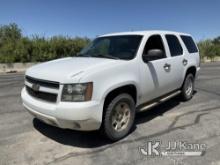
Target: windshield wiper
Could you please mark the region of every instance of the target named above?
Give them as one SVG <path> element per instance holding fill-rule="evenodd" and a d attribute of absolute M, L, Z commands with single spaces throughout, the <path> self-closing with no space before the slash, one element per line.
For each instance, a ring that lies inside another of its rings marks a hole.
<path fill-rule="evenodd" d="M 97 57 L 101 57 L 113 59 L 121 59 L 119 58 L 111 55 L 105 54 L 96 54 L 92 56 Z"/>
<path fill-rule="evenodd" d="M 111 55 L 105 54 L 97 54 L 91 55 L 87 53 L 83 54 L 80 53 L 75 56 L 77 57 L 101 57 L 113 59 L 121 59 L 119 58 Z"/>
<path fill-rule="evenodd" d="M 74 57 L 91 57 L 91 55 L 90 55 L 86 53 L 86 54 L 79 53 Z"/>

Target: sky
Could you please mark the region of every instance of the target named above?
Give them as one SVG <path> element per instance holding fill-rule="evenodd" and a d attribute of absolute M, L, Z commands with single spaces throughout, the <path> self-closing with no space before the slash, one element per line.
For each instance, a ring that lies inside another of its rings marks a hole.
<path fill-rule="evenodd" d="M 21 28 L 24 35 L 29 36 L 37 34 L 41 36 L 50 37 L 56 35 L 63 35 L 73 37 L 77 36 L 84 37 L 94 38 L 99 35 L 107 33 L 127 31 L 146 30 L 168 30 L 184 32 L 192 34 L 197 41 L 209 38 L 220 36 L 220 0 L 141 0 L 0 0 L 0 26 L 14 22 Z"/>

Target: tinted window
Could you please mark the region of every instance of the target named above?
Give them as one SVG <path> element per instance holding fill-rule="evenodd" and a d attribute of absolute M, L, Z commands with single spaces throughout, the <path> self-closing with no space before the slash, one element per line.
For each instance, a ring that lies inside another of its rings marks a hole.
<path fill-rule="evenodd" d="M 171 56 L 176 56 L 181 55 L 183 54 L 183 50 L 180 43 L 178 39 L 175 35 L 166 35 L 166 39 L 170 50 Z"/>
<path fill-rule="evenodd" d="M 149 50 L 156 49 L 158 49 L 162 51 L 163 52 L 160 58 L 156 58 L 159 59 L 164 58 L 166 57 L 165 52 L 165 51 L 162 39 L 160 35 L 154 35 L 150 37 L 149 38 L 146 43 L 144 50 L 143 55 L 147 55 Z M 157 59 L 153 59 L 151 60 L 155 60 Z"/>
<path fill-rule="evenodd" d="M 193 37 L 187 36 L 181 36 L 181 38 L 183 41 L 189 53 L 193 53 L 198 52 L 198 50 L 192 38 Z"/>
<path fill-rule="evenodd" d="M 138 35 L 124 35 L 122 36 L 112 36 L 100 37 L 96 39 L 92 42 L 78 54 L 78 56 L 85 57 L 113 58 L 120 59 L 129 60 L 134 58 L 138 49 L 140 43 L 142 38 L 142 36 Z"/>

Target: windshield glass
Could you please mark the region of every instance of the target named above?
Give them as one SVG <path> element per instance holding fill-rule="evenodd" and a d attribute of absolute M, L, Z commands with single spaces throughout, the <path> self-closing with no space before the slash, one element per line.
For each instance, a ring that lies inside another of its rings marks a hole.
<path fill-rule="evenodd" d="M 141 35 L 125 35 L 121 36 L 111 36 L 101 37 L 97 38 L 81 51 L 78 55 L 80 57 L 94 57 L 107 58 L 118 59 L 129 60 L 134 58 L 136 54 L 138 48 L 142 37 Z"/>

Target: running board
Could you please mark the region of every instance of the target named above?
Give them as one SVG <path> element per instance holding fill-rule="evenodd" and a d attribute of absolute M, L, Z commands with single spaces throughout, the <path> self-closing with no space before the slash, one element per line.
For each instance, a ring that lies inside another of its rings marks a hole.
<path fill-rule="evenodd" d="M 164 102 L 177 95 L 181 93 L 181 91 L 179 90 L 177 91 L 176 91 L 170 94 L 165 96 L 165 97 L 160 98 L 153 102 L 151 102 L 151 103 L 144 106 L 139 109 L 138 112 L 141 112 L 149 109 L 159 104 Z"/>

